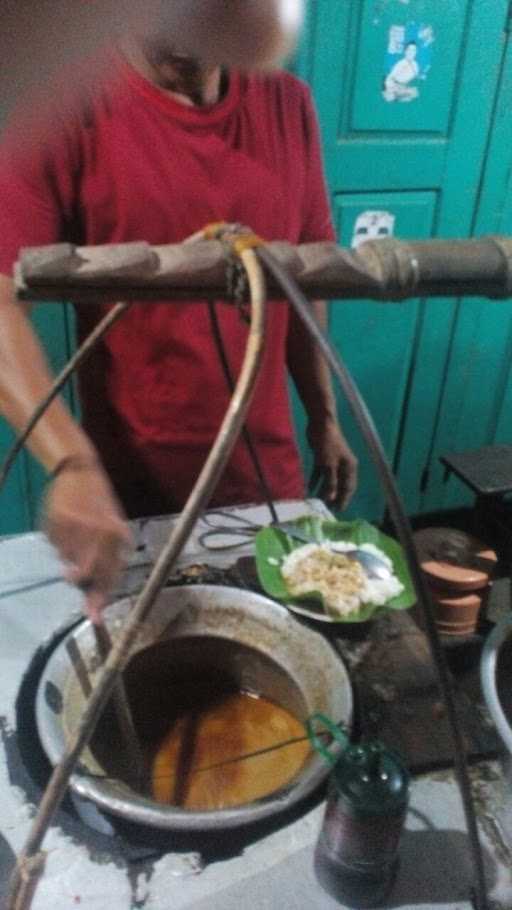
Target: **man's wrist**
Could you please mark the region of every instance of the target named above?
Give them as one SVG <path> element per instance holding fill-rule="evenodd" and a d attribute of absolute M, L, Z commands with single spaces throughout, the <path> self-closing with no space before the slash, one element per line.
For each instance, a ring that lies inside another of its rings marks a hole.
<path fill-rule="evenodd" d="M 321 429 L 325 429 L 325 427 L 331 425 L 338 426 L 338 419 L 336 414 L 330 411 L 325 411 L 323 412 L 317 413 L 313 416 L 308 418 L 307 425 L 307 431 L 314 431 Z"/>
<path fill-rule="evenodd" d="M 92 453 L 88 454 L 71 454 L 63 457 L 55 464 L 50 473 L 49 477 L 50 481 L 54 480 L 63 473 L 67 471 L 72 471 L 77 472 L 95 470 L 100 469 L 100 463 L 98 458 Z"/>

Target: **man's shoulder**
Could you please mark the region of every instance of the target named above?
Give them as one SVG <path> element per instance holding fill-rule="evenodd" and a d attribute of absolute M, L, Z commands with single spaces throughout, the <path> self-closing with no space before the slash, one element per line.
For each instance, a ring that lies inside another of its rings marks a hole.
<path fill-rule="evenodd" d="M 108 103 L 115 95 L 119 80 L 112 60 L 105 55 L 97 55 L 94 59 L 78 61 L 60 68 L 47 83 L 28 88 L 9 113 L 2 135 L 2 147 L 9 145 L 10 139 L 22 137 L 25 144 L 30 142 L 36 145 L 43 142 L 51 144 L 65 137 L 70 137 L 93 121 L 95 108 Z"/>
<path fill-rule="evenodd" d="M 303 80 L 286 70 L 273 70 L 263 73 L 253 73 L 245 77 L 246 84 L 249 94 L 264 100 L 271 106 L 286 103 L 291 115 L 294 108 L 300 110 L 309 103 L 311 93 L 309 87 Z"/>

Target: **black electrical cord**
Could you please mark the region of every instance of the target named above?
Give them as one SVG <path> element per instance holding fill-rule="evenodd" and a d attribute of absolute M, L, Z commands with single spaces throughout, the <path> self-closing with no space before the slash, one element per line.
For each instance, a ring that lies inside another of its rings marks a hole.
<path fill-rule="evenodd" d="M 470 784 L 464 739 L 458 721 L 448 669 L 436 627 L 428 589 L 420 568 L 415 549 L 411 529 L 394 477 L 372 418 L 355 382 L 335 349 L 318 324 L 309 302 L 295 282 L 281 266 L 264 245 L 256 249 L 257 255 L 279 286 L 310 333 L 314 338 L 333 372 L 339 381 L 347 401 L 371 455 L 386 495 L 389 512 L 406 555 L 418 599 L 425 617 L 427 634 L 433 659 L 437 668 L 441 689 L 453 735 L 455 750 L 454 759 L 476 872 L 475 903 L 477 910 L 488 910 L 485 872 Z"/>
<path fill-rule="evenodd" d="M 274 503 L 273 498 L 260 461 L 258 455 L 254 441 L 248 427 L 244 425 L 242 435 L 255 471 L 262 493 L 271 515 L 272 523 L 277 524 L 279 519 Z M 208 310 L 213 337 L 230 394 L 232 394 L 235 386 L 219 322 L 214 301 L 208 301 Z"/>

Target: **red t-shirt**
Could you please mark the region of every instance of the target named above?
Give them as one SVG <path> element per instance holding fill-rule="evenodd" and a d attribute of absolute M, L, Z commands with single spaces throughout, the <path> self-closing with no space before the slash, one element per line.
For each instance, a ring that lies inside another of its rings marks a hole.
<path fill-rule="evenodd" d="M 82 91 L 79 104 L 54 106 L 39 121 L 45 125 L 44 135 L 25 118 L 6 132 L 0 151 L 0 271 L 9 275 L 21 247 L 68 241 L 89 245 L 145 240 L 152 244 L 176 243 L 212 221 L 242 222 L 268 240 L 287 240 L 293 243 L 334 239 L 324 181 L 316 120 L 307 87 L 286 72 L 249 76 L 231 72 L 228 90 L 220 102 L 208 108 L 187 107 L 170 98 L 117 57 L 107 77 L 97 80 L 94 91 Z M 83 420 L 131 516 L 181 508 L 206 457 L 230 397 L 213 339 L 207 306 L 202 302 L 135 304 L 107 336 L 82 371 L 80 381 Z M 286 347 L 289 311 L 285 301 L 269 305 L 266 354 L 248 422 L 273 497 L 296 498 L 304 494 L 302 470 L 295 442 L 287 388 Z M 262 494 L 244 443 L 239 442 L 213 499 L 222 504 L 262 500 Z M 222 302 L 217 307 L 223 337 L 233 374 L 238 374 L 248 329 L 233 306 Z M 77 306 L 79 340 L 84 338 L 107 307 Z"/>

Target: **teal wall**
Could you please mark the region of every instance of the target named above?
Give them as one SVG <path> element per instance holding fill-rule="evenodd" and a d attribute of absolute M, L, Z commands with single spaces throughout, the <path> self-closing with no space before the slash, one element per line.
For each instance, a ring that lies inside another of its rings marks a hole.
<path fill-rule="evenodd" d="M 292 68 L 311 84 L 319 112 L 327 175 L 340 243 L 352 245 L 357 225 L 363 232 L 373 220 L 366 213 L 382 213 L 372 223 L 404 238 L 457 237 L 512 231 L 512 119 L 509 112 L 512 83 L 512 62 L 509 37 L 508 0 L 322 0 L 308 0 L 306 29 Z M 512 381 L 510 373 L 512 342 L 512 302 L 438 299 L 397 304 L 345 301 L 331 305 L 330 333 L 365 396 L 382 438 L 410 514 L 462 505 L 471 499 L 455 478 L 445 482 L 438 458 L 444 452 L 512 440 Z M 0 500 L 0 534 L 29 529 L 36 522 L 43 477 L 25 453 L 18 461 Z M 360 487 L 349 514 L 378 520 L 385 508 L 376 475 L 341 395 L 338 399 L 341 420 L 361 463 Z M 61 367 L 72 347 L 73 329 L 69 314 L 62 306 L 35 307 L 35 321 L 55 370 Z M 410 40 L 416 41 L 415 62 L 401 87 L 409 97 L 399 99 L 401 61 Z M 311 463 L 304 439 L 304 415 L 295 397 L 297 427 L 308 471 Z M 0 422 L 0 453 L 4 453 L 12 436 Z"/>

